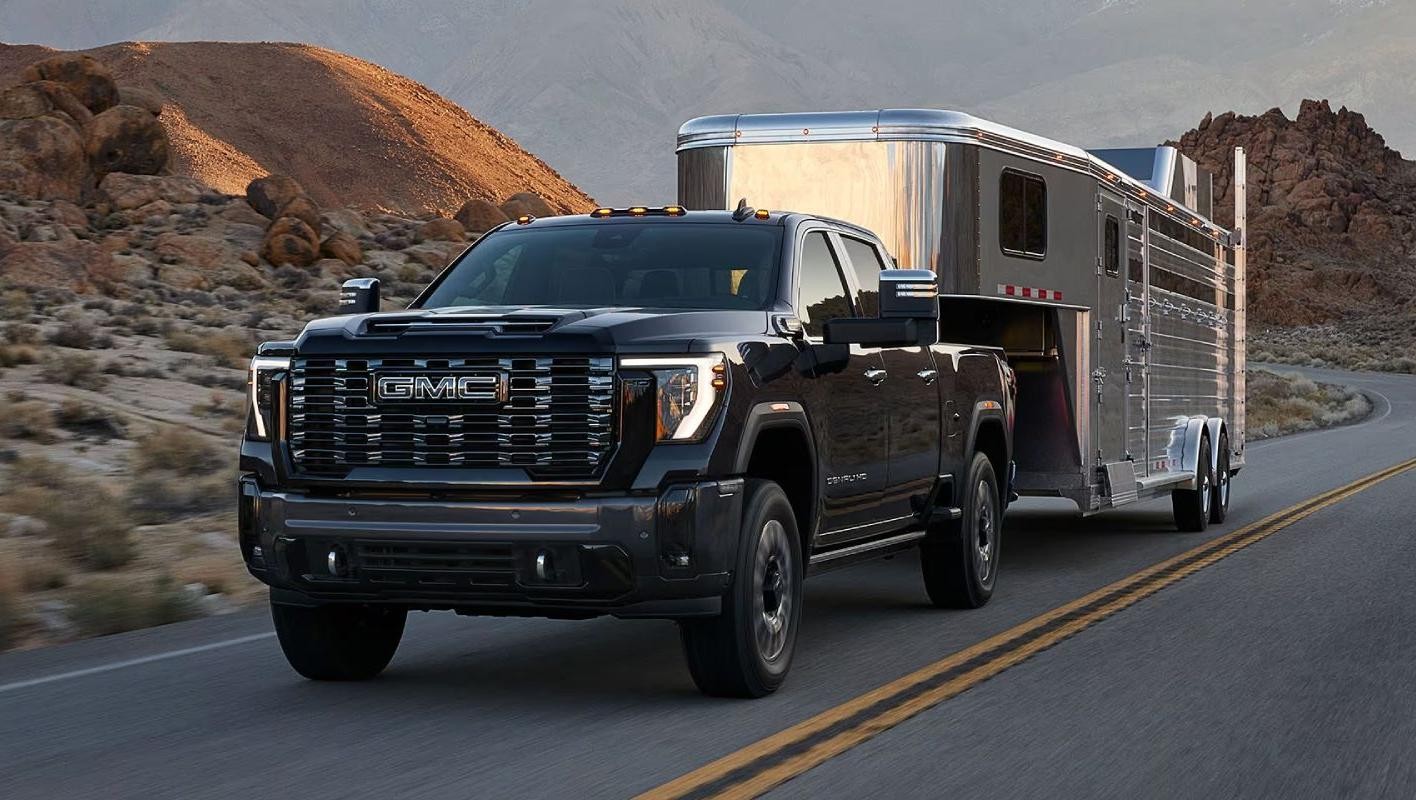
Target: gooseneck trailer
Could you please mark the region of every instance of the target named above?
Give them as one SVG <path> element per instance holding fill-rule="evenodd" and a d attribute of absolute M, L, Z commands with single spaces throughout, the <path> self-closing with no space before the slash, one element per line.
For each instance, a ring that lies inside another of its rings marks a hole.
<path fill-rule="evenodd" d="M 1014 487 L 1020 494 L 1069 497 L 1087 514 L 1169 492 L 1180 528 L 1197 530 L 1227 514 L 1230 479 L 1245 463 L 1245 164 L 1243 150 L 1235 151 L 1235 229 L 1227 231 L 1212 220 L 1212 177 L 1172 147 L 1088 151 L 954 111 L 893 109 L 876 111 L 712 116 L 687 121 L 678 134 L 679 202 L 689 209 L 728 209 L 745 196 L 757 206 L 788 208 L 851 221 L 877 232 L 901 268 L 928 269 L 938 276 L 941 340 L 1001 347 L 1018 376 Z"/>

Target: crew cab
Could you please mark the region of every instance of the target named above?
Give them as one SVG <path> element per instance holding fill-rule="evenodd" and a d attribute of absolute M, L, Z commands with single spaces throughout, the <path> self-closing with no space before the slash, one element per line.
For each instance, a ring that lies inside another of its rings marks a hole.
<path fill-rule="evenodd" d="M 1003 512 L 1011 496 L 1014 377 L 997 349 L 937 343 L 939 304 L 932 272 L 895 269 L 878 236 L 852 224 L 811 215 L 754 210 L 743 204 L 734 212 L 641 207 L 509 222 L 480 237 L 403 311 L 380 311 L 377 279 L 346 282 L 339 316 L 311 321 L 296 340 L 264 343 L 250 365 L 250 416 L 241 447 L 239 546 L 251 574 L 268 584 L 277 637 L 294 670 L 316 680 L 366 679 L 379 674 L 395 654 L 409 610 L 573 618 L 604 616 L 677 619 L 693 679 L 709 695 L 762 696 L 780 686 L 793 658 L 807 573 L 919 546 L 927 595 L 940 607 L 977 607 L 988 601 L 996 585 Z"/>

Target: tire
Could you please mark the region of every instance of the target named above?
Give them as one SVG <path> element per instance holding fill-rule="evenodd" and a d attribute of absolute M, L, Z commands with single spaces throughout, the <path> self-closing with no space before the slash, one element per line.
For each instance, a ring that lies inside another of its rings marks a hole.
<path fill-rule="evenodd" d="M 1225 522 L 1229 506 L 1232 484 L 1232 476 L 1229 469 L 1230 463 L 1230 453 L 1227 432 L 1221 432 L 1219 439 L 1218 464 L 1212 489 L 1212 497 L 1210 507 L 1209 522 L 1213 524 L 1221 524 Z"/>
<path fill-rule="evenodd" d="M 1177 489 L 1172 491 L 1172 506 L 1176 525 L 1182 532 L 1201 532 L 1206 529 L 1211 515 L 1211 503 L 1213 499 L 1210 459 L 1210 443 L 1207 435 L 1203 435 L 1200 443 L 1196 471 L 1197 489 Z"/>
<path fill-rule="evenodd" d="M 800 621 L 805 567 L 798 529 L 791 505 L 782 489 L 772 481 L 748 479 L 745 485 L 744 507 L 734 581 L 723 599 L 722 614 L 713 618 L 680 621 L 680 629 L 685 654 L 693 680 L 702 693 L 713 696 L 755 698 L 771 694 L 783 683 L 791 664 Z"/>
<path fill-rule="evenodd" d="M 992 464 L 983 453 L 975 453 L 963 486 L 961 507 L 963 514 L 962 519 L 943 524 L 932 530 L 921 545 L 920 559 L 925 587 L 935 607 L 971 609 L 982 607 L 991 599 L 997 581 L 1002 529 L 1002 513 L 997 479 Z"/>
<path fill-rule="evenodd" d="M 322 681 L 351 681 L 371 679 L 379 674 L 391 660 L 402 638 L 407 614 L 406 609 L 335 605 L 307 607 L 273 603 L 271 610 L 277 636 L 285 656 L 293 669 L 307 679 Z"/>

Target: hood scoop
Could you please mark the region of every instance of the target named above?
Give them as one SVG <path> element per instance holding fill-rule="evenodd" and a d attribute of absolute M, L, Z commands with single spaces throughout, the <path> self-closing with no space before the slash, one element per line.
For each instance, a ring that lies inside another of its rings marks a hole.
<path fill-rule="evenodd" d="M 492 336 L 530 336 L 544 333 L 562 321 L 562 316 L 546 316 L 464 313 L 441 313 L 431 314 L 380 315 L 369 318 L 363 326 L 362 334 L 372 336 L 396 336 L 408 333 L 468 333 Z"/>

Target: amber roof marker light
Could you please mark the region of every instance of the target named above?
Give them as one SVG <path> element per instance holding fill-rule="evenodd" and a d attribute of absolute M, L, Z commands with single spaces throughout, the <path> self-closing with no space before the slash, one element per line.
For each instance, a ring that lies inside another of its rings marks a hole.
<path fill-rule="evenodd" d="M 638 206 L 623 208 L 600 207 L 589 213 L 592 218 L 598 219 L 628 216 L 634 217 L 655 216 L 668 216 L 677 217 L 686 215 L 687 211 L 684 207 L 676 205 L 658 207 Z"/>

